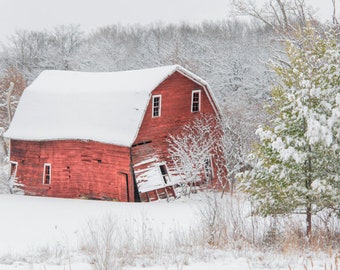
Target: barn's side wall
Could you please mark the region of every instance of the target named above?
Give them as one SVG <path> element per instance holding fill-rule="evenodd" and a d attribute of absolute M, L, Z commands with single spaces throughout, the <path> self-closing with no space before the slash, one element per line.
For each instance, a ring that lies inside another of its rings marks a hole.
<path fill-rule="evenodd" d="M 121 201 L 134 201 L 134 183 L 130 167 L 130 148 L 90 141 L 71 140 L 49 141 L 37 142 L 27 141 L 11 140 L 11 162 L 17 162 L 17 176 L 20 183 L 24 184 L 25 194 L 44 196 L 76 198 L 81 197 L 86 198 L 116 200 Z M 51 164 L 51 182 L 49 185 L 43 184 L 43 178 L 44 164 Z"/>
<path fill-rule="evenodd" d="M 152 97 L 150 100 L 140 130 L 132 148 L 132 159 L 134 166 L 138 186 L 141 178 L 138 172 L 144 172 L 153 166 L 164 163 L 168 166 L 169 170 L 174 170 L 168 153 L 168 144 L 167 139 L 169 135 L 178 132 L 183 126 L 191 121 L 201 113 L 212 114 L 216 114 L 216 109 L 207 95 L 203 87 L 180 73 L 176 72 L 168 78 L 153 91 L 151 95 L 161 95 L 161 116 L 152 118 Z M 201 106 L 200 112 L 191 112 L 192 90 L 201 90 Z M 160 188 L 157 182 L 155 188 Z M 147 159 L 150 162 L 142 162 Z M 152 186 L 148 189 L 152 190 Z M 141 193 L 141 198 L 144 196 Z M 163 182 L 163 186 L 166 186 Z"/>

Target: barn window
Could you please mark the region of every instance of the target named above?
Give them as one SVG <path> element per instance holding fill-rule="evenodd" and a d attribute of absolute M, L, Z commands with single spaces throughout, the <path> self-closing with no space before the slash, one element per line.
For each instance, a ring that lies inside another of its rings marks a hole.
<path fill-rule="evenodd" d="M 163 179 L 164 183 L 166 184 L 170 182 L 170 180 L 166 166 L 167 165 L 161 165 L 159 166 Z"/>
<path fill-rule="evenodd" d="M 200 110 L 200 95 L 201 91 L 199 90 L 195 90 L 191 92 L 193 93 L 192 94 L 191 111 L 194 112 L 199 112 Z"/>
<path fill-rule="evenodd" d="M 12 161 L 10 162 L 11 164 L 11 177 L 15 177 L 14 178 L 16 177 L 18 164 L 17 162 Z"/>
<path fill-rule="evenodd" d="M 159 117 L 161 114 L 161 95 L 156 95 L 152 97 L 152 117 Z"/>
<path fill-rule="evenodd" d="M 207 181 L 211 181 L 213 178 L 214 177 L 213 172 L 212 162 L 211 157 L 207 157 L 204 161 L 204 168 L 205 178 Z"/>
<path fill-rule="evenodd" d="M 43 180 L 43 184 L 48 185 L 51 183 L 51 164 L 45 163 L 44 165 Z"/>

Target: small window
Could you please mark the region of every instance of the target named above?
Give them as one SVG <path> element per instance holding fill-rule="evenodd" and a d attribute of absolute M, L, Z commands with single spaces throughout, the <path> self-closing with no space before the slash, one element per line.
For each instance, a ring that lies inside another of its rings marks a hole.
<path fill-rule="evenodd" d="M 211 157 L 209 157 L 204 160 L 204 169 L 205 177 L 206 181 L 211 181 L 213 178 L 214 177 L 213 172 L 212 162 Z"/>
<path fill-rule="evenodd" d="M 194 112 L 199 112 L 200 110 L 200 95 L 201 91 L 199 90 L 196 90 L 192 91 L 192 100 L 191 111 Z"/>
<path fill-rule="evenodd" d="M 51 182 L 51 164 L 46 164 L 45 162 L 44 166 L 43 179 L 43 184 L 45 185 L 49 185 Z"/>
<path fill-rule="evenodd" d="M 152 117 L 160 117 L 161 113 L 161 95 L 156 95 L 152 97 Z"/>
<path fill-rule="evenodd" d="M 170 180 L 167 170 L 166 165 L 161 165 L 159 166 L 163 179 L 164 183 L 167 184 L 171 181 Z"/>
<path fill-rule="evenodd" d="M 11 177 L 12 177 L 16 178 L 18 163 L 13 161 L 9 162 L 11 163 Z"/>

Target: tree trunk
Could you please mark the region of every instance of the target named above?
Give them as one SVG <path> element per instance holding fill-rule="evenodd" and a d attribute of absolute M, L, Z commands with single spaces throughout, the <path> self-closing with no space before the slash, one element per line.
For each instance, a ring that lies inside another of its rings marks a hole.
<path fill-rule="evenodd" d="M 311 199 L 309 195 L 307 195 L 306 200 L 306 232 L 309 243 L 311 243 L 312 223 L 312 208 Z M 306 188 L 309 192 L 311 190 L 312 186 L 312 159 L 311 157 L 312 149 L 310 145 L 308 147 L 309 157 L 308 155 L 307 166 L 307 171 Z"/>
<path fill-rule="evenodd" d="M 338 24 L 338 22 L 336 16 L 336 5 L 335 0 L 332 0 L 333 10 L 332 18 L 333 22 L 333 24 Z"/>
<path fill-rule="evenodd" d="M 307 205 L 306 214 L 306 232 L 309 243 L 311 243 L 312 226 L 312 209 L 311 204 L 309 204 Z"/>
<path fill-rule="evenodd" d="M 11 122 L 12 118 L 11 101 L 11 97 L 14 87 L 14 83 L 10 81 L 10 85 L 7 91 L 6 107 L 8 116 L 8 126 Z M 7 145 L 4 137 L 3 136 L 2 132 L 0 130 L 0 158 L 6 159 L 5 158 L 9 156 Z M 1 157 L 1 154 L 3 154 L 3 157 Z M 4 129 L 3 131 L 5 131 Z M 1 163 L 1 159 L 0 161 Z"/>

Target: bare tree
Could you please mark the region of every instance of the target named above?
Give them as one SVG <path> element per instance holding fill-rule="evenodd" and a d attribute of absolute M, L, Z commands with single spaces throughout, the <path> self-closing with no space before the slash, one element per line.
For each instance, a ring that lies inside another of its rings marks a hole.
<path fill-rule="evenodd" d="M 63 25 L 55 28 L 50 36 L 51 42 L 53 49 L 51 54 L 55 54 L 56 55 L 52 58 L 56 60 L 55 64 L 55 68 L 64 70 L 68 70 L 80 65 L 82 61 L 79 58 L 74 61 L 76 56 L 84 41 L 83 34 L 79 26 L 75 25 L 69 25 L 67 26 Z"/>
<path fill-rule="evenodd" d="M 7 128 L 11 121 L 12 116 L 16 108 L 21 95 L 26 86 L 26 81 L 21 73 L 17 68 L 9 67 L 0 78 L 0 105 L 1 103 L 0 110 L 0 127 Z"/>
<path fill-rule="evenodd" d="M 219 123 L 223 132 L 222 138 L 220 142 L 217 146 L 219 148 L 218 151 L 221 155 L 220 158 L 225 161 L 225 166 L 228 173 L 228 186 L 230 190 L 231 194 L 233 194 L 235 186 L 236 174 L 246 167 L 248 167 L 247 159 L 246 157 L 249 152 L 248 151 L 247 143 L 245 139 L 240 131 L 240 125 L 231 120 L 233 119 L 221 118 Z M 223 190 L 222 196 L 225 191 L 225 187 Z"/>
<path fill-rule="evenodd" d="M 170 135 L 168 140 L 170 157 L 173 162 L 175 168 L 182 180 L 185 195 L 186 187 L 189 186 L 189 193 L 196 183 L 201 183 L 205 181 L 207 169 L 207 160 L 211 160 L 218 186 L 222 189 L 222 196 L 227 191 L 234 192 L 235 188 L 236 175 L 241 172 L 251 167 L 247 157 L 250 152 L 253 135 L 257 121 L 266 122 L 267 119 L 259 112 L 258 119 L 251 126 L 245 122 L 245 111 L 239 111 L 234 110 L 225 112 L 223 116 L 216 117 L 212 115 L 202 115 L 183 127 L 179 133 Z M 244 118 L 240 118 L 242 114 Z"/>
<path fill-rule="evenodd" d="M 221 139 L 218 144 L 216 144 L 219 159 L 216 163 L 216 167 L 227 172 L 227 179 L 221 178 L 220 182 L 224 183 L 222 195 L 223 197 L 224 192 L 229 190 L 232 195 L 236 191 L 237 185 L 237 174 L 245 170 L 251 169 L 252 165 L 249 163 L 248 156 L 250 153 L 252 145 L 255 139 L 253 135 L 259 123 L 266 123 L 268 120 L 268 115 L 262 108 L 262 103 L 254 104 L 249 103 L 238 108 L 240 104 L 236 104 L 225 109 L 218 121 L 221 132 Z M 250 121 L 248 114 L 252 114 L 255 110 L 257 115 L 253 115 Z M 223 171 L 219 174 L 223 177 L 224 173 Z"/>
<path fill-rule="evenodd" d="M 336 0 L 332 0 L 333 11 L 332 16 L 332 20 L 334 24 L 339 24 L 339 23 L 336 17 Z"/>
<path fill-rule="evenodd" d="M 4 103 L 0 104 L 0 107 L 6 107 L 7 115 L 7 121 L 5 121 L 6 125 L 7 125 L 11 122 L 12 118 L 11 100 L 10 100 L 12 92 L 14 88 L 14 84 L 15 83 L 11 82 L 6 92 L 7 93 L 7 97 Z M 3 136 L 5 129 L 4 127 L 0 127 L 0 136 L 1 142 L 0 153 L 0 157 L 3 162 L 7 157 L 8 155 L 7 144 L 5 139 Z"/>
<path fill-rule="evenodd" d="M 211 160 L 211 155 L 213 155 L 214 147 L 219 140 L 221 135 L 219 127 L 216 124 L 217 119 L 213 116 L 209 114 L 201 114 L 200 116 L 195 118 L 194 120 L 183 127 L 180 132 L 169 136 L 168 142 L 169 144 L 169 153 L 175 169 L 178 173 L 182 180 L 183 194 L 190 194 L 196 183 L 200 183 L 210 179 L 206 179 L 206 174 L 209 174 L 209 168 L 206 167 L 212 164 L 208 164 Z M 189 186 L 189 190 L 187 191 L 187 186 Z"/>
<path fill-rule="evenodd" d="M 10 42 L 7 46 L 3 48 L 2 63 L 7 67 L 14 67 L 18 69 L 24 76 L 28 81 L 32 81 L 43 69 L 48 69 L 52 68 L 50 59 L 49 54 L 49 48 L 50 44 L 48 34 L 44 32 L 22 30 L 18 31 L 11 37 Z"/>
<path fill-rule="evenodd" d="M 16 182 L 15 175 L 11 175 L 11 166 L 9 161 L 8 152 L 8 145 L 6 140 L 3 135 L 4 135 L 5 128 L 0 126 L 0 193 L 12 193 L 16 192 L 20 189 L 20 185 Z M 7 109 L 8 123 L 11 121 L 12 117 L 11 100 L 11 96 L 14 88 L 14 84 L 15 83 L 11 82 L 6 92 L 7 93 L 7 97 L 4 103 L 0 104 L 0 107 L 4 106 Z"/>
<path fill-rule="evenodd" d="M 7 143 L 4 137 L 3 136 L 5 129 L 2 127 L 0 127 L 0 167 L 1 171 L 0 178 L 0 190 L 4 190 L 6 187 L 5 183 L 7 183 L 9 178 L 8 171 L 9 164 L 8 159 L 8 148 Z M 8 124 L 11 120 L 12 116 L 11 104 L 10 99 L 14 86 L 13 82 L 11 82 L 8 89 L 7 90 L 7 96 L 6 101 L 2 104 L 0 104 L 0 107 L 4 106 L 7 110 L 8 120 Z"/>
<path fill-rule="evenodd" d="M 240 15 L 248 15 L 261 21 L 266 25 L 275 30 L 279 33 L 288 33 L 295 29 L 299 27 L 305 27 L 308 21 L 313 19 L 314 12 L 312 8 L 306 5 L 305 0 L 269 0 L 260 8 L 254 1 L 250 0 L 245 1 L 243 0 L 233 0 L 232 3 L 236 9 L 236 13 Z"/>
<path fill-rule="evenodd" d="M 0 79 L 0 192 L 8 193 L 12 193 L 20 191 L 20 185 L 16 181 L 15 174 L 11 175 L 11 165 L 9 159 L 8 146 L 8 142 L 3 136 L 5 131 L 8 127 L 11 121 L 19 99 L 22 93 L 24 88 L 26 87 L 26 83 L 21 73 L 17 69 L 13 68 L 8 68 L 5 73 Z"/>

